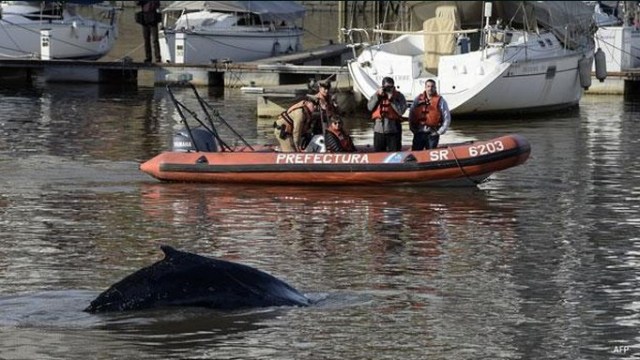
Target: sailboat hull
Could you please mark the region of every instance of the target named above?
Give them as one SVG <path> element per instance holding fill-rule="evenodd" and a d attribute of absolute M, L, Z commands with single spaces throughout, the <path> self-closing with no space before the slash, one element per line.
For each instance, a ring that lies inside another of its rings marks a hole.
<path fill-rule="evenodd" d="M 396 86 L 410 102 L 423 91 L 425 82 L 429 79 L 436 80 L 439 92 L 446 100 L 453 115 L 462 115 L 503 112 L 540 111 L 568 107 L 578 104 L 583 92 L 579 74 L 579 61 L 584 58 L 593 59 L 593 50 L 569 51 L 564 48 L 552 34 L 541 34 L 545 47 L 535 48 L 538 43 L 508 47 L 498 47 L 461 54 L 442 56 L 439 62 L 437 76 L 422 68 L 422 51 L 405 52 L 401 50 L 412 48 L 406 44 L 420 44 L 417 40 L 409 38 L 422 35 L 406 35 L 396 40 L 404 45 L 390 43 L 376 46 L 364 50 L 359 57 L 348 65 L 355 89 L 368 98 L 376 92 L 382 78 L 388 76 L 394 78 Z"/>
<path fill-rule="evenodd" d="M 301 49 L 302 30 L 294 29 L 275 32 L 238 32 L 226 31 L 210 32 L 197 32 L 185 33 L 185 48 L 183 56 L 185 63 L 194 64 L 209 64 L 217 62 L 230 60 L 234 62 L 247 62 L 282 54 L 295 52 Z M 174 62 L 176 58 L 176 32 L 167 30 L 162 32 L 160 41 L 162 58 Z"/>

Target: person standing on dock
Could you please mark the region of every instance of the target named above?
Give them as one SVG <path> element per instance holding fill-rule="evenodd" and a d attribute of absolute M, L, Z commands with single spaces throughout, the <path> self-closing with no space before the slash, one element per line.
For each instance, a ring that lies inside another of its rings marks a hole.
<path fill-rule="evenodd" d="M 160 1 L 137 1 L 137 5 L 141 6 L 141 11 L 136 14 L 136 22 L 143 26 L 143 31 L 145 54 L 145 63 L 150 63 L 152 60 L 152 44 L 155 55 L 156 62 L 161 62 L 160 48 L 158 34 L 158 25 L 161 21 L 161 15 L 158 11 L 160 5 Z"/>
<path fill-rule="evenodd" d="M 411 131 L 414 135 L 412 145 L 412 150 L 417 151 L 427 149 L 435 149 L 438 145 L 440 136 L 446 132 L 451 122 L 451 115 L 446 101 L 437 92 L 436 84 L 434 80 L 430 79 L 425 82 L 425 90 L 415 98 L 411 106 L 409 114 L 409 123 Z"/>
<path fill-rule="evenodd" d="M 397 91 L 395 87 L 394 80 L 390 77 L 385 77 L 382 81 L 382 86 L 372 96 L 369 100 L 367 106 L 368 110 L 372 112 L 371 118 L 374 122 L 374 150 L 378 152 L 381 151 L 401 151 L 402 123 L 403 120 L 402 115 L 407 107 L 406 99 L 403 94 Z"/>

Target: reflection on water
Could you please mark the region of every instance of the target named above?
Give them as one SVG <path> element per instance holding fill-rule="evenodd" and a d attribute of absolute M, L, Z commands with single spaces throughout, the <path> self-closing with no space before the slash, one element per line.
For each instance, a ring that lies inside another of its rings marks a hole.
<path fill-rule="evenodd" d="M 350 258 L 362 253 L 370 253 L 371 257 L 364 266 L 384 273 L 388 268 L 397 271 L 399 266 L 422 271 L 436 271 L 442 246 L 460 237 L 457 231 L 465 231 L 470 220 L 469 215 L 476 213 L 472 226 L 477 227 L 499 228 L 504 232 L 510 225 L 509 217 L 494 214 L 480 190 L 432 190 L 428 194 L 414 189 L 354 188 L 294 188 L 285 190 L 281 187 L 193 186 L 185 184 L 146 184 L 141 188 L 142 207 L 147 218 L 182 231 L 202 223 L 209 226 L 192 231 L 205 239 L 215 237 L 209 243 L 219 249 L 241 248 L 228 254 L 243 259 L 251 255 L 235 252 L 244 248 L 266 260 L 270 257 L 282 256 L 283 248 L 274 245 L 280 244 L 292 251 L 284 257 L 309 262 L 328 256 Z M 425 256 L 425 262 L 407 263 L 402 259 L 405 254 L 413 256 Z M 387 264 L 391 253 L 401 263 Z M 286 246 L 295 238 L 296 247 Z M 358 274 L 351 274 L 353 282 Z M 365 272 L 362 276 L 371 276 Z"/>
<path fill-rule="evenodd" d="M 529 118 L 521 116 L 499 119 L 453 120 L 453 134 L 444 135 L 443 142 L 455 136 L 483 139 L 516 132 L 529 139 L 533 151 L 527 164 L 495 174 L 477 189 L 372 188 L 348 187 L 261 187 L 161 183 L 139 172 L 137 164 L 167 149 L 178 120 L 164 89 L 122 89 L 88 85 L 52 85 L 21 88 L 0 84 L 0 342 L 3 358 L 96 358 L 100 354 L 120 358 L 170 357 L 263 358 L 492 358 L 615 358 L 615 346 L 627 346 L 637 355 L 639 234 L 640 189 L 638 100 L 618 97 L 584 97 L 579 109 Z M 96 294 L 131 272 L 160 260 L 162 243 L 207 256 L 215 256 L 251 265 L 278 276 L 302 291 L 327 299 L 316 306 L 225 314 L 202 309 L 165 310 L 97 316 L 80 312 Z M 255 96 L 228 89 L 201 93 L 252 143 L 273 142 L 270 124 L 255 120 Z M 353 133 L 365 141 L 372 131 L 365 113 L 346 120 Z M 187 92 L 176 91 L 181 101 L 194 105 Z"/>

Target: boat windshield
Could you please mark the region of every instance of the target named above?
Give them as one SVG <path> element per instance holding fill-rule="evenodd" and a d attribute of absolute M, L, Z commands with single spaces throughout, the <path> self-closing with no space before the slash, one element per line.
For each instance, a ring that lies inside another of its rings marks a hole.
<path fill-rule="evenodd" d="M 202 17 L 202 26 L 211 26 L 211 24 L 205 24 L 206 19 L 210 19 L 218 14 L 232 15 L 236 20 L 231 26 L 238 26 L 260 28 L 296 27 L 296 22 L 304 18 L 305 7 L 293 1 L 209 1 L 203 2 L 191 1 L 175 1 L 162 10 L 163 16 L 163 26 L 168 29 L 173 29 L 199 27 L 191 22 Z M 179 23 L 185 17 L 190 18 L 188 24 Z"/>

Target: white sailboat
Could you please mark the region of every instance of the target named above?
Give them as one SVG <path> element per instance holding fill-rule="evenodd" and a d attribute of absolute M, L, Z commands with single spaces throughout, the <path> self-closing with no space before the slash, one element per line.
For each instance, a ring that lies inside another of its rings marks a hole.
<path fill-rule="evenodd" d="M 596 42 L 598 47 L 602 49 L 605 55 L 606 63 L 606 71 L 613 73 L 619 73 L 628 70 L 640 68 L 640 19 L 634 19 L 633 16 L 637 10 L 640 14 L 640 6 L 637 2 L 623 1 L 614 1 L 602 2 L 598 1 L 593 5 L 595 10 L 594 17 L 599 30 L 596 33 Z"/>
<path fill-rule="evenodd" d="M 579 103 L 584 88 L 590 85 L 590 72 L 593 59 L 593 9 L 579 2 L 486 2 L 437 1 L 433 2 L 409 2 L 414 28 L 421 25 L 422 31 L 406 33 L 389 42 L 377 44 L 354 44 L 363 47 L 361 53 L 348 65 L 355 89 L 368 98 L 379 88 L 382 77 L 392 77 L 398 89 L 410 101 L 423 91 L 427 79 L 435 79 L 440 93 L 447 101 L 453 115 L 556 109 Z M 377 29 L 377 33 L 395 33 Z M 353 29 L 348 34 L 355 34 Z"/>
<path fill-rule="evenodd" d="M 246 62 L 283 54 L 301 51 L 303 31 L 295 22 L 303 18 L 305 11 L 304 7 L 292 1 L 177 1 L 162 10 L 163 16 L 163 28 L 160 32 L 160 45 L 162 58 L 172 62 L 182 62 L 190 64 L 208 64 L 218 61 Z M 184 37 L 184 46 L 179 45 L 179 61 L 176 61 L 176 39 L 179 35 Z"/>
<path fill-rule="evenodd" d="M 97 3 L 97 1 L 70 1 L 62 2 L 36 1 L 2 1 L 0 11 L 0 59 L 41 59 L 41 52 L 42 30 L 48 31 L 48 46 L 49 52 L 46 56 L 47 59 L 84 59 L 93 60 L 101 58 L 111 50 L 117 38 L 117 18 L 116 9 L 112 7 L 102 6 L 98 9 L 100 13 L 96 16 L 104 17 L 104 22 L 81 16 L 78 12 L 78 3 Z"/>

